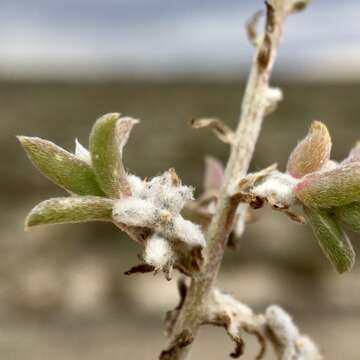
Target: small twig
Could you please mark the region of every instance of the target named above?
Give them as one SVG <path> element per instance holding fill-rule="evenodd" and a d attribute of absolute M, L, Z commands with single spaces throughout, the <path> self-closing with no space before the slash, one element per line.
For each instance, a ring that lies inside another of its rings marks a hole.
<path fill-rule="evenodd" d="M 246 29 L 248 38 L 251 44 L 253 44 L 255 47 L 259 45 L 260 39 L 257 30 L 258 23 L 260 19 L 264 14 L 263 10 L 258 10 L 260 11 L 255 12 L 248 21 L 246 25 Z"/>
<path fill-rule="evenodd" d="M 241 191 L 245 191 L 254 186 L 257 181 L 261 180 L 266 177 L 270 174 L 277 169 L 277 163 L 275 163 L 255 173 L 250 173 L 248 174 L 240 180 L 239 180 L 237 185 L 234 185 L 238 188 L 237 189 Z"/>
<path fill-rule="evenodd" d="M 208 128 L 212 130 L 214 134 L 218 137 L 218 139 L 225 143 L 230 144 L 232 144 L 234 139 L 234 133 L 228 126 L 224 124 L 221 120 L 212 118 L 201 118 L 199 119 L 195 119 L 191 120 L 191 126 L 195 129 Z"/>

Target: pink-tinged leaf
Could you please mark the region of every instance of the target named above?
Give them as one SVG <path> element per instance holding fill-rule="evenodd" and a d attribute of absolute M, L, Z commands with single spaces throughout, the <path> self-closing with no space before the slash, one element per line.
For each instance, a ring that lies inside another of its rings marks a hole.
<path fill-rule="evenodd" d="M 302 203 L 309 207 L 316 208 L 331 208 L 346 205 L 360 200 L 360 163 L 352 163 L 342 166 L 340 166 L 333 170 L 310 174 L 304 177 L 295 188 L 295 195 Z"/>
<path fill-rule="evenodd" d="M 208 155 L 205 159 L 205 165 L 204 186 L 204 190 L 205 192 L 210 191 L 216 191 L 220 190 L 221 187 L 224 179 L 224 170 L 223 166 L 220 161 Z"/>
<path fill-rule="evenodd" d="M 320 170 L 327 162 L 330 158 L 331 147 L 332 145 L 330 135 L 326 126 L 321 121 L 314 121 L 311 125 L 307 135 L 295 148 L 290 155 L 287 166 L 287 172 L 295 178 L 300 178 L 310 173 Z"/>
<path fill-rule="evenodd" d="M 351 150 L 347 158 L 343 160 L 342 164 L 346 164 L 354 162 L 360 162 L 360 141 L 356 143 L 356 144 Z"/>
<path fill-rule="evenodd" d="M 72 193 L 80 195 L 90 195 L 103 196 L 104 194 L 97 183 L 95 175 L 90 165 L 73 154 L 68 152 L 60 147 L 49 141 L 35 137 L 18 136 L 18 139 L 32 162 L 42 173 L 57 185 Z"/>
<path fill-rule="evenodd" d="M 355 261 L 355 253 L 351 244 L 348 238 L 339 225 L 334 217 L 326 211 L 322 210 L 316 210 L 304 207 L 304 211 L 307 222 L 311 226 L 315 236 L 319 242 L 319 244 L 325 255 L 339 273 L 351 270 L 352 267 Z"/>
<path fill-rule="evenodd" d="M 127 179 L 127 175 L 123 165 L 123 149 L 128 139 L 130 133 L 133 127 L 138 121 L 128 117 L 122 117 L 116 112 L 111 114 L 107 114 L 98 119 L 94 125 L 91 132 L 89 142 L 92 164 L 99 184 L 102 190 L 111 198 L 120 198 L 131 194 L 130 187 Z"/>
<path fill-rule="evenodd" d="M 74 223 L 93 221 L 112 221 L 112 213 L 113 201 L 104 197 L 88 196 L 74 197 L 53 198 L 42 202 L 33 208 L 28 215 L 25 222 L 25 228 L 27 229 L 34 226 L 55 224 Z"/>

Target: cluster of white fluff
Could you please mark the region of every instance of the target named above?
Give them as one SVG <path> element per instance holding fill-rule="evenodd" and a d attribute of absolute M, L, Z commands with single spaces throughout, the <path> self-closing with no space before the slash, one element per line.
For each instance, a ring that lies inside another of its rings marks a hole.
<path fill-rule="evenodd" d="M 193 200 L 193 188 L 182 185 L 174 170 L 169 170 L 159 176 L 153 178 L 149 181 L 144 180 L 132 174 L 128 174 L 127 178 L 131 192 L 131 196 L 117 200 L 113 208 L 113 221 L 132 227 L 150 228 L 154 234 L 147 240 L 143 258 L 145 262 L 153 266 L 157 270 L 163 269 L 176 261 L 176 251 L 187 251 L 197 247 L 205 247 L 205 240 L 202 232 L 199 226 L 183 218 L 180 213 L 186 202 Z M 89 151 L 78 142 L 77 138 L 75 141 L 75 155 L 80 159 L 91 165 L 91 159 Z M 179 243 L 185 245 L 179 247 Z"/>
<path fill-rule="evenodd" d="M 268 176 L 263 182 L 256 186 L 250 191 L 257 196 L 268 199 L 270 203 L 274 204 L 278 204 L 286 206 L 290 206 L 295 204 L 296 200 L 294 193 L 294 189 L 298 182 L 298 180 L 288 174 L 275 171 Z"/>
<path fill-rule="evenodd" d="M 160 270 L 164 268 L 168 265 L 172 263 L 174 258 L 174 254 L 169 242 L 165 239 L 156 235 L 154 235 L 148 239 L 146 249 L 144 255 L 144 260 L 146 263 L 154 266 L 156 270 Z"/>
<path fill-rule="evenodd" d="M 159 176 L 155 177 L 149 181 L 142 180 L 134 175 L 129 175 L 128 180 L 132 196 L 117 200 L 113 209 L 113 217 L 114 221 L 131 226 L 149 228 L 153 230 L 155 235 L 147 240 L 144 256 L 144 261 L 158 269 L 162 269 L 176 258 L 176 252 L 179 248 L 178 243 L 185 245 L 180 248 L 190 250 L 195 247 L 205 247 L 205 240 L 199 226 L 183 218 L 180 213 L 186 202 L 193 199 L 193 188 L 182 185 L 174 172 L 170 170 Z"/>
<path fill-rule="evenodd" d="M 322 358 L 318 349 L 311 339 L 306 336 L 300 334 L 298 329 L 293 322 L 291 317 L 280 307 L 276 305 L 272 305 L 267 308 L 265 316 L 267 325 L 271 329 L 277 340 L 281 348 L 281 360 L 291 360 L 295 359 L 300 360 L 319 360 Z"/>

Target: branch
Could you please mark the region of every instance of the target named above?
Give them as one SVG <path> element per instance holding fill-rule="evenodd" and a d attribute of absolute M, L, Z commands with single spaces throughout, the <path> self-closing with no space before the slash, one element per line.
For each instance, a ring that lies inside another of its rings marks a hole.
<path fill-rule="evenodd" d="M 248 80 L 242 105 L 240 121 L 232 143 L 231 152 L 225 173 L 224 180 L 217 205 L 216 212 L 212 219 L 207 235 L 207 250 L 205 263 L 199 274 L 193 277 L 182 308 L 179 313 L 171 335 L 169 349 L 171 349 L 182 334 L 191 334 L 191 339 L 194 339 L 201 324 L 206 305 L 210 298 L 213 288 L 223 257 L 229 235 L 232 230 L 238 202 L 233 200 L 230 194 L 230 188 L 233 181 L 246 175 L 252 158 L 263 120 L 269 106 L 268 98 L 269 82 L 283 28 L 284 21 L 289 12 L 289 0 L 267 0 L 266 5 L 266 24 L 264 37 L 257 47 L 250 74 Z M 190 342 L 187 346 L 179 347 L 167 359 L 176 360 L 185 359 L 190 349 Z M 245 216 L 246 206 L 241 211 L 239 217 L 243 220 Z"/>

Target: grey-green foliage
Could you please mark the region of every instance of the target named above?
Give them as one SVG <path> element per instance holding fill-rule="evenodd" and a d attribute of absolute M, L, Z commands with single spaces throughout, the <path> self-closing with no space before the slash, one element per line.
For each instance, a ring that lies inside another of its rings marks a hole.
<path fill-rule="evenodd" d="M 360 203 L 356 202 L 357 203 L 352 203 L 345 206 L 335 208 L 334 213 L 337 219 L 343 223 L 349 226 L 352 230 L 356 232 L 360 232 Z"/>
<path fill-rule="evenodd" d="M 98 119 L 94 125 L 90 134 L 89 142 L 89 146 L 93 167 L 99 184 L 103 191 L 111 198 L 120 198 L 121 196 L 130 194 L 130 190 L 125 170 L 123 165 L 122 158 L 123 148 L 127 141 L 129 133 L 134 125 L 137 121 L 131 118 L 126 117 L 120 118 L 120 114 L 115 113 L 105 115 Z"/>
<path fill-rule="evenodd" d="M 126 173 L 122 163 L 122 152 L 132 128 L 137 121 L 131 118 L 125 117 L 121 118 L 119 114 L 107 114 L 98 119 L 93 127 L 90 137 L 91 154 L 77 142 L 77 150 L 74 155 L 49 141 L 35 137 L 18 136 L 19 140 L 31 161 L 43 174 L 56 184 L 76 196 L 65 198 L 57 198 L 46 200 L 32 209 L 26 220 L 26 228 L 43 224 L 53 224 L 89 221 L 112 221 L 112 215 L 113 201 L 107 198 L 120 198 L 127 195 L 131 195 Z"/>
<path fill-rule="evenodd" d="M 310 208 L 304 207 L 304 211 L 307 221 L 311 227 L 324 253 L 339 273 L 342 273 L 351 269 L 355 260 L 355 254 L 351 244 L 347 236 L 343 231 L 334 217 L 334 216 L 325 210 L 315 210 Z"/>
<path fill-rule="evenodd" d="M 356 201 L 360 201 L 360 162 L 354 162 L 348 164 L 339 166 L 334 169 L 306 175 L 299 184 L 296 189 L 296 195 L 302 203 L 309 207 L 320 208 L 331 208 L 346 205 Z"/>
<path fill-rule="evenodd" d="M 97 182 L 94 172 L 89 164 L 74 155 L 51 142 L 40 138 L 34 137 L 18 136 L 19 140 L 31 161 L 43 174 L 56 184 L 73 194 L 82 195 L 88 195 L 103 196 L 104 194 Z"/>
<path fill-rule="evenodd" d="M 113 201 L 104 197 L 88 196 L 73 197 L 69 197 L 53 198 L 42 202 L 33 208 L 28 215 L 25 222 L 25 227 L 29 228 L 34 226 L 54 224 L 75 223 L 91 221 L 112 221 L 112 215 Z"/>

